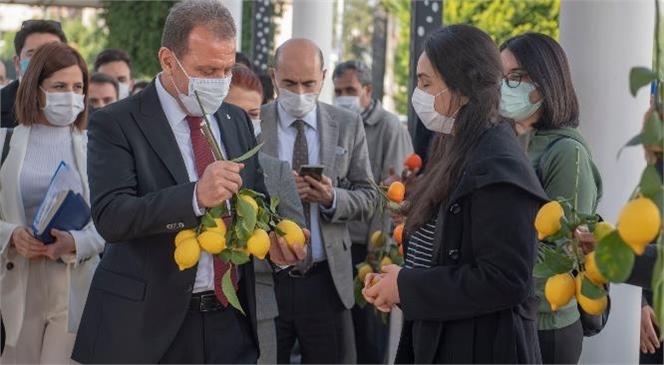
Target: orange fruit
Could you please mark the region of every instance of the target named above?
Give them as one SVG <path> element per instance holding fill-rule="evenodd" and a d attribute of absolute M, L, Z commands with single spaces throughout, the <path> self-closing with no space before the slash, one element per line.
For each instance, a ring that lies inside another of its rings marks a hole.
<path fill-rule="evenodd" d="M 402 245 L 403 241 L 403 235 L 404 225 L 403 223 L 396 226 L 393 232 L 393 238 L 396 243 L 400 245 Z"/>
<path fill-rule="evenodd" d="M 402 182 L 396 181 L 391 184 L 388 189 L 387 194 L 388 198 L 392 201 L 396 203 L 402 203 L 405 197 L 405 186 Z"/>
<path fill-rule="evenodd" d="M 403 258 L 403 245 L 399 245 L 398 250 L 398 251 L 401 257 L 402 256 Z"/>
<path fill-rule="evenodd" d="M 408 155 L 404 161 L 404 167 L 405 167 L 409 170 L 413 170 L 417 168 L 421 168 L 423 163 L 423 162 L 420 156 L 414 153 L 409 155 Z"/>

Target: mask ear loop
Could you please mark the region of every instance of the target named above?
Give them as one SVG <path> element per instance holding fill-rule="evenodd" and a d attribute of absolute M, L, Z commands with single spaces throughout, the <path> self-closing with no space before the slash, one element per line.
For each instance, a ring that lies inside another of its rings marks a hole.
<path fill-rule="evenodd" d="M 190 78 L 188 74 L 184 68 L 181 64 L 178 58 L 172 50 L 171 52 L 178 65 L 183 72 L 187 78 L 189 81 L 190 79 Z M 188 96 L 189 94 L 189 89 L 187 94 L 183 94 L 179 89 L 174 81 L 173 73 L 171 73 L 170 77 L 173 85 L 178 93 L 179 94 Z"/>

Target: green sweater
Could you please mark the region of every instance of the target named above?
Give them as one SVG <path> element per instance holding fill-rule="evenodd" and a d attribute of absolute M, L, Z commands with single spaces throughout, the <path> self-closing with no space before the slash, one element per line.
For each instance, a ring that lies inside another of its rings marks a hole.
<path fill-rule="evenodd" d="M 573 199 L 575 194 L 576 166 L 576 150 L 579 149 L 579 179 L 577 208 L 582 213 L 588 214 L 596 212 L 597 204 L 602 194 L 602 184 L 600 175 L 592 160 L 589 148 L 584 139 L 576 129 L 568 128 L 541 131 L 535 130 L 520 136 L 534 168 L 539 171 L 542 185 L 549 198 L 553 200 L 558 197 Z M 537 295 L 541 298 L 538 314 L 538 330 L 547 330 L 564 328 L 576 322 L 580 316 L 575 299 L 568 304 L 553 313 L 544 296 L 544 285 L 546 280 L 536 278 Z M 547 149 L 550 143 L 561 136 L 570 137 L 561 139 Z"/>

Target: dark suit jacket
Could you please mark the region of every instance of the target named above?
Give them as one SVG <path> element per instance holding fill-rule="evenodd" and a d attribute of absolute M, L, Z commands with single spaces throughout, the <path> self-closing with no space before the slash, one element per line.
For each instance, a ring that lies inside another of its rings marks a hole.
<path fill-rule="evenodd" d="M 15 80 L 4 87 L 0 91 L 0 126 L 3 128 L 11 128 L 16 127 L 17 123 L 14 110 L 15 100 L 19 85 L 19 80 Z"/>
<path fill-rule="evenodd" d="M 487 130 L 469 156 L 464 170 L 448 200 L 441 205 L 437 217 L 433 246 L 431 268 L 402 269 L 398 277 L 398 286 L 405 323 L 395 363 L 541 363 L 536 324 L 537 302 L 532 274 L 536 256 L 537 238 L 533 223 L 540 205 L 548 200 L 515 136 L 513 129 L 504 122 Z"/>
<path fill-rule="evenodd" d="M 188 309 L 196 274 L 196 267 L 179 272 L 173 256 L 175 234 L 182 229 L 193 228 L 199 223 L 192 206 L 195 183 L 189 181 L 185 165 L 172 130 L 162 109 L 153 81 L 143 92 L 93 113 L 89 127 L 88 166 L 92 205 L 92 215 L 98 231 L 108 242 L 103 258 L 95 274 L 78 333 L 72 359 L 82 363 L 155 363 L 161 359 L 178 332 Z M 227 154 L 231 158 L 240 156 L 256 144 L 248 117 L 240 108 L 224 103 L 215 114 Z M 255 294 L 253 264 L 242 265 L 239 297 L 256 336 Z M 244 162 L 242 176 L 245 187 L 265 192 L 262 172 L 256 156 Z"/>

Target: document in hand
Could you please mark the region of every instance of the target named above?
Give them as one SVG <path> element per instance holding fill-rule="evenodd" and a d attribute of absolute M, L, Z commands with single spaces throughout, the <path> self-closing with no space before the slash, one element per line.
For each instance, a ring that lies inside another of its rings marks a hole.
<path fill-rule="evenodd" d="M 64 161 L 61 161 L 52 178 L 46 193 L 32 223 L 32 228 L 36 238 L 46 244 L 54 243 L 55 239 L 50 233 L 53 228 L 65 231 L 82 229 L 90 220 L 90 208 L 80 193 L 80 182 L 78 173 L 70 168 Z"/>

